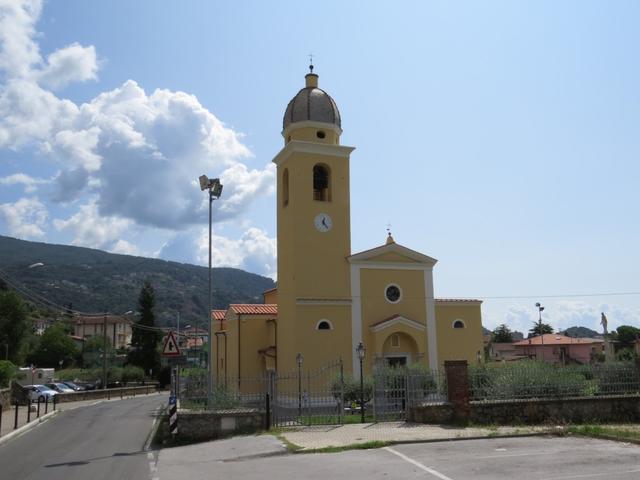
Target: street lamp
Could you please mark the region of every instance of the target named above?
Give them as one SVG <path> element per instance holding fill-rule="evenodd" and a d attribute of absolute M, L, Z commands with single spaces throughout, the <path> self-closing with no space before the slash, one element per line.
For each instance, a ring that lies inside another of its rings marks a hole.
<path fill-rule="evenodd" d="M 207 321 L 208 343 L 207 368 L 207 404 L 208 408 L 212 408 L 212 372 L 211 363 L 213 356 L 213 348 L 211 322 L 212 300 L 212 203 L 214 199 L 219 199 L 223 190 L 223 186 L 218 178 L 210 179 L 205 175 L 201 175 L 199 178 L 200 187 L 202 191 L 208 190 L 209 194 L 209 202 L 208 245 L 209 249 L 208 258 L 208 302 Z"/>
<path fill-rule="evenodd" d="M 539 313 L 539 333 L 541 337 L 541 344 L 544 345 L 544 338 L 542 329 L 542 325 L 541 314 L 545 307 L 543 306 L 538 302 L 537 301 L 535 305 L 538 309 Z"/>
<path fill-rule="evenodd" d="M 300 421 L 302 406 L 301 383 L 301 369 L 303 362 L 303 356 L 300 352 L 296 356 L 296 360 L 298 367 L 298 413 L 299 421 Z"/>
<path fill-rule="evenodd" d="M 366 349 L 362 342 L 359 342 L 356 348 L 356 352 L 358 356 L 360 365 L 360 401 L 361 419 L 361 423 L 365 422 L 364 397 L 363 372 L 363 360 L 365 357 Z"/>

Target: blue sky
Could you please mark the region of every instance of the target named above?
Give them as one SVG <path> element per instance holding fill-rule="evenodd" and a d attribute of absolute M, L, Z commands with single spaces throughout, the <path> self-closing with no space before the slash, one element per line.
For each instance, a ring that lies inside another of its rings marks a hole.
<path fill-rule="evenodd" d="M 308 52 L 313 52 L 321 86 L 335 98 L 343 117 L 342 143 L 358 147 L 352 156 L 352 250 L 356 252 L 382 243 L 389 222 L 397 242 L 439 259 L 435 279 L 437 296 L 485 298 L 483 323 L 491 328 L 503 321 L 524 330 L 537 315 L 533 305 L 538 299 L 546 305 L 547 320 L 558 329 L 577 324 L 598 328 L 600 312 L 606 311 L 611 325 L 640 324 L 640 295 L 568 296 L 572 294 L 639 292 L 640 120 L 640 72 L 638 60 L 640 5 L 636 2 L 543 1 L 519 2 L 325 2 L 312 6 L 298 2 L 128 1 L 90 2 L 75 0 L 50 2 L 0 0 L 0 233 L 26 239 L 78 245 L 195 263 L 206 262 L 206 203 L 195 182 L 199 174 L 221 175 L 226 189 L 216 210 L 214 262 L 275 277 L 275 214 L 273 157 L 282 146 L 281 121 L 286 104 L 303 84 Z"/>

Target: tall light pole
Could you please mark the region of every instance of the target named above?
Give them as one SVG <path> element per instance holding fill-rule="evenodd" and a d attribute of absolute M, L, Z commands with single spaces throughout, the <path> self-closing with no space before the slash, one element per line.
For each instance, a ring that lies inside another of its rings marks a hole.
<path fill-rule="evenodd" d="M 361 423 L 365 422 L 364 396 L 363 371 L 363 359 L 365 358 L 366 348 L 361 341 L 356 348 L 356 352 L 358 356 L 359 360 L 360 368 L 360 401 L 361 419 Z"/>
<path fill-rule="evenodd" d="M 303 362 L 303 357 L 301 353 L 296 354 L 296 360 L 298 367 L 298 417 L 299 417 L 298 421 L 300 421 L 302 406 L 301 383 L 301 369 Z"/>
<path fill-rule="evenodd" d="M 538 308 L 539 314 L 539 323 L 538 321 L 539 327 L 539 333 L 541 337 L 541 344 L 544 345 L 544 339 L 542 327 L 542 323 L 541 314 L 545 307 L 543 306 L 538 302 L 534 305 Z"/>
<path fill-rule="evenodd" d="M 107 313 L 104 314 L 103 329 L 103 375 L 102 388 L 107 390 Z"/>
<path fill-rule="evenodd" d="M 205 175 L 200 175 L 199 180 L 200 186 L 202 191 L 208 190 L 209 194 L 209 208 L 208 241 L 209 245 L 208 260 L 208 300 L 207 323 L 208 340 L 207 371 L 207 404 L 208 408 L 212 408 L 212 402 L 213 398 L 212 391 L 212 370 L 213 348 L 211 323 L 212 301 L 212 204 L 214 199 L 219 199 L 223 190 L 223 186 L 218 178 L 210 179 Z"/>

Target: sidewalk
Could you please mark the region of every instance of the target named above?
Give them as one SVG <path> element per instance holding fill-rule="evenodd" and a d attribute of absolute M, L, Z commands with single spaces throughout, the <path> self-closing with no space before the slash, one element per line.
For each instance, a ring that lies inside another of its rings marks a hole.
<path fill-rule="evenodd" d="M 531 427 L 527 426 L 517 427 L 504 426 L 487 428 L 477 427 L 462 427 L 416 424 L 401 422 L 382 422 L 376 423 L 302 427 L 294 430 L 287 430 L 282 432 L 281 436 L 289 442 L 305 450 L 320 449 L 330 447 L 340 447 L 371 442 L 388 442 L 392 443 L 448 440 L 483 437 L 494 437 L 543 433 L 552 431 L 554 427 Z"/>
<path fill-rule="evenodd" d="M 14 431 L 15 413 L 15 406 L 12 405 L 10 409 L 3 409 L 2 418 L 0 429 L 0 438 Z M 104 399 L 95 399 L 73 402 L 63 402 L 56 404 L 56 411 L 63 411 L 107 401 L 117 401 L 121 399 L 118 397 L 110 400 Z M 27 424 L 28 413 L 27 415 L 27 405 L 20 405 L 18 411 L 18 428 Z M 37 404 L 33 403 L 36 410 L 31 412 L 31 422 L 37 422 Z M 41 418 L 45 413 L 45 405 L 41 402 L 40 409 Z M 49 413 L 53 411 L 53 405 L 49 402 L 48 409 Z M 150 395 L 158 394 L 156 392 L 148 394 Z M 147 395 L 140 395 L 146 397 Z"/>

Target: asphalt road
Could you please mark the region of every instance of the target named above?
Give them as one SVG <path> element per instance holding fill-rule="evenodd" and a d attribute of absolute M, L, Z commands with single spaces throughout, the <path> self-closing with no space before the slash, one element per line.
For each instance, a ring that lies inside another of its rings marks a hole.
<path fill-rule="evenodd" d="M 150 472 L 148 454 L 143 449 L 152 427 L 156 408 L 167 403 L 167 395 L 153 395 L 106 402 L 62 412 L 51 419 L 18 437 L 0 446 L 0 479 L 5 480 L 104 480 L 150 479 Z"/>
<path fill-rule="evenodd" d="M 202 480 L 214 478 L 252 480 L 262 480 L 276 478 L 280 480 L 375 479 L 480 480 L 636 480 L 640 477 L 640 446 L 616 442 L 583 438 L 533 437 L 451 441 L 432 443 L 399 445 L 379 449 L 346 451 L 341 453 L 299 454 L 282 454 L 282 446 L 265 441 L 262 437 L 242 437 L 234 443 L 225 441 L 161 450 L 157 466 L 157 479 L 162 480 Z M 246 453 L 253 451 L 259 454 L 273 455 L 260 458 Z"/>

